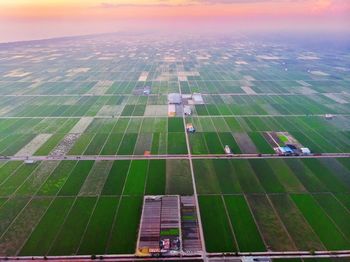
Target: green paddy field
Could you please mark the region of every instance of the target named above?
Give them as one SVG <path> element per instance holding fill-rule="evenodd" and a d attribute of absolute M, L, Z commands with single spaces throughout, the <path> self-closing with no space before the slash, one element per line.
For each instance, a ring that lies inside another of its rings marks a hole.
<path fill-rule="evenodd" d="M 211 253 L 240 252 L 350 250 L 350 159 L 340 154 L 350 154 L 350 97 L 349 50 L 298 47 L 288 43 L 275 45 L 267 42 L 229 37 L 217 39 L 180 39 L 158 43 L 150 36 L 116 35 L 61 39 L 0 45 L 0 256 L 135 254 L 135 250 L 144 195 L 193 195 L 197 198 L 206 252 Z M 276 146 L 285 145 L 287 136 L 317 155 L 328 154 L 325 158 L 303 158 L 257 157 L 262 154 L 274 154 Z M 180 93 L 192 110 L 190 117 L 182 114 L 183 105 L 177 105 L 177 113 L 174 117 L 168 116 L 168 97 L 169 93 Z M 236 157 L 216 159 L 215 155 L 223 155 L 225 144 L 231 148 Z M 195 134 L 186 134 L 185 125 L 191 123 L 196 128 Z M 196 102 L 192 97 L 199 92 L 204 102 Z M 35 162 L 26 164 L 23 160 L 36 158 Z M 257 156 L 256 159 L 244 159 L 243 155 Z M 147 154 L 159 159 L 146 159 Z M 147 72 L 147 79 L 140 77 Z"/>

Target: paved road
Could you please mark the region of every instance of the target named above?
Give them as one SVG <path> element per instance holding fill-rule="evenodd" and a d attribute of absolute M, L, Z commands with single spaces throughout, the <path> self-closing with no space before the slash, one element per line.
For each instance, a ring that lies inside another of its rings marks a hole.
<path fill-rule="evenodd" d="M 4 97 L 81 97 L 102 96 L 108 96 L 106 97 L 115 96 L 135 96 L 135 94 L 108 94 L 87 93 L 83 94 L 5 94 L 1 96 Z M 205 95 L 220 95 L 241 96 L 269 96 L 273 95 L 278 96 L 286 96 L 305 95 L 310 95 L 309 93 L 305 94 L 301 93 L 295 93 L 297 92 L 291 93 L 277 93 L 273 92 L 257 93 L 253 93 L 249 94 L 244 92 L 242 93 L 204 93 L 203 92 L 200 94 Z M 342 92 L 330 92 L 326 93 L 322 93 L 322 95 L 332 94 L 333 95 L 344 95 L 344 93 Z M 149 94 L 148 96 L 159 96 L 158 92 L 153 94 Z M 319 93 L 315 91 L 315 93 L 310 93 L 313 94 L 319 94 Z"/>
<path fill-rule="evenodd" d="M 258 117 L 262 118 L 267 117 L 325 117 L 325 114 L 311 114 L 307 115 L 303 114 L 266 114 L 262 115 L 258 114 L 232 114 L 230 115 L 197 115 L 194 117 L 202 118 L 206 118 L 211 117 L 211 118 L 234 117 Z M 0 116 L 0 119 L 55 119 L 59 119 L 63 118 L 68 119 L 79 119 L 87 116 L 80 116 Z M 98 115 L 90 117 L 94 118 L 149 118 L 155 118 L 153 117 L 162 118 L 170 118 L 166 115 L 162 116 L 151 115 L 135 116 L 126 116 L 114 115 L 116 116 L 109 115 L 105 116 L 105 115 Z M 350 116 L 350 114 L 331 114 L 336 117 L 339 116 L 343 116 L 347 117 Z"/>
<path fill-rule="evenodd" d="M 316 251 L 313 255 L 308 251 L 275 252 L 253 252 L 225 253 L 208 253 L 207 258 L 211 261 L 221 261 L 225 259 L 234 259 L 240 261 L 244 261 L 245 258 L 254 258 L 262 260 L 264 259 L 281 258 L 350 258 L 350 250 L 338 250 L 336 251 Z M 167 257 L 151 258 L 137 257 L 133 254 L 122 254 L 118 255 L 103 255 L 103 261 L 145 261 L 150 260 L 154 261 L 159 260 L 167 260 L 171 261 L 200 259 L 205 259 L 205 255 L 198 255 L 194 256 L 188 255 L 184 255 L 180 257 Z M 78 255 L 76 256 L 49 256 L 45 258 L 40 256 L 7 257 L 0 257 L 0 261 L 7 260 L 11 261 L 16 260 L 29 261 L 27 260 L 45 261 L 49 260 L 56 261 L 91 261 L 91 256 Z"/>
<path fill-rule="evenodd" d="M 154 159 L 278 159 L 297 158 L 301 159 L 306 158 L 350 158 L 350 153 L 325 153 L 321 154 L 315 154 L 300 156 L 286 156 L 275 154 L 237 154 L 233 155 L 217 154 L 193 155 L 192 154 L 172 155 L 151 155 L 147 156 L 143 155 L 113 155 L 109 156 L 97 155 L 72 155 L 50 156 L 12 156 L 4 157 L 0 158 L 0 160 L 9 161 L 22 161 L 30 159 L 36 161 L 59 160 L 131 160 Z"/>

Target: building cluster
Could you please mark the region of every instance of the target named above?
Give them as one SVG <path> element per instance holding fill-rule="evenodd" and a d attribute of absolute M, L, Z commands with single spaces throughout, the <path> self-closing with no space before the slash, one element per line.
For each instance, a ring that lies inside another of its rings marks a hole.
<path fill-rule="evenodd" d="M 167 256 L 178 255 L 181 249 L 180 232 L 181 223 L 180 218 L 180 205 L 179 196 L 145 196 L 144 201 L 138 245 L 137 251 L 137 255 L 142 256 L 161 256 L 159 255 Z"/>
<path fill-rule="evenodd" d="M 295 155 L 295 156 L 302 155 L 310 155 L 311 153 L 310 149 L 305 147 L 299 147 L 295 145 L 291 144 L 286 144 L 285 146 L 277 147 L 277 152 L 282 155 L 290 156 Z"/>
<path fill-rule="evenodd" d="M 168 95 L 168 116 L 171 117 L 177 116 L 181 116 L 183 115 L 188 116 L 192 115 L 192 106 L 195 105 L 200 104 L 204 104 L 204 100 L 202 95 L 199 93 L 189 94 L 171 93 L 169 94 Z"/>

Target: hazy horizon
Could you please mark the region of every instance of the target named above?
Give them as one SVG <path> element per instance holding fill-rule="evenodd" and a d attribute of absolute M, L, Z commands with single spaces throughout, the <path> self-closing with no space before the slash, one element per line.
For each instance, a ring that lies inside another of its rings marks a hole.
<path fill-rule="evenodd" d="M 127 31 L 152 31 L 171 32 L 182 31 L 195 34 L 199 33 L 218 32 L 303 32 L 310 33 L 314 32 L 323 33 L 348 33 L 350 26 L 350 2 L 345 0 L 300 0 L 296 1 L 288 0 L 277 1 L 273 0 L 251 0 L 247 1 L 237 0 L 155 0 L 151 1 L 135 0 L 108 0 L 104 1 L 98 0 L 72 1 L 62 0 L 41 0 L 37 1 L 21 0 L 3 0 L 0 4 L 0 42 L 8 42 L 43 39 L 59 37 Z"/>

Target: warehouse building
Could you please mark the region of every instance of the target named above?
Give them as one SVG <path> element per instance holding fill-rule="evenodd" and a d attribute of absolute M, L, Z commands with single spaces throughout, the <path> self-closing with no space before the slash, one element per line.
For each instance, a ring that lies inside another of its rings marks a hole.
<path fill-rule="evenodd" d="M 172 93 L 168 94 L 168 104 L 180 104 L 182 103 L 182 99 L 180 94 L 178 93 Z"/>

